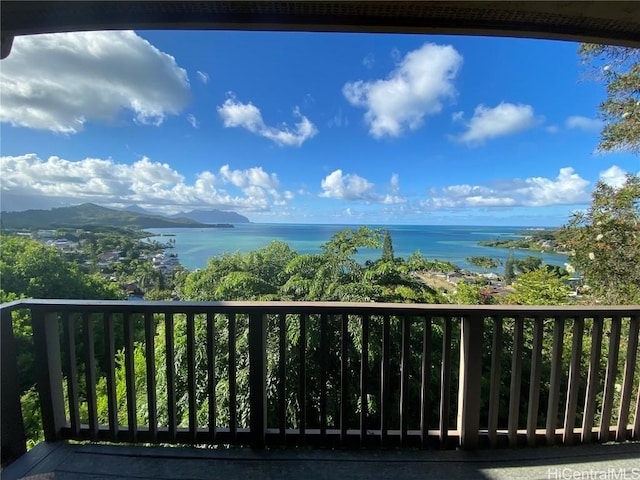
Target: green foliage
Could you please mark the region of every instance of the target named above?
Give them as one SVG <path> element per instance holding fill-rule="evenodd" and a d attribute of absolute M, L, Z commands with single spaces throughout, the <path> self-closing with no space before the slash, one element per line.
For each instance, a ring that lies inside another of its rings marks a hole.
<path fill-rule="evenodd" d="M 342 258 L 351 256 L 357 253 L 358 248 L 368 248 L 373 249 L 380 248 L 380 244 L 382 232 L 382 229 L 371 229 L 362 225 L 358 230 L 343 230 L 333 235 L 330 240 L 321 246 L 323 252 L 329 255 L 335 255 Z"/>
<path fill-rule="evenodd" d="M 452 298 L 453 303 L 469 305 L 481 305 L 494 304 L 496 303 L 489 289 L 485 286 L 471 284 L 464 282 L 459 282 L 457 286 L 456 291 Z"/>
<path fill-rule="evenodd" d="M 173 294 L 172 290 L 155 288 L 151 288 L 153 289 L 145 291 L 144 298 L 145 300 L 154 301 L 167 301 L 173 299 Z"/>
<path fill-rule="evenodd" d="M 111 209 L 88 203 L 67 207 L 56 208 L 49 210 L 29 210 L 21 212 L 2 212 L 2 228 L 25 229 L 44 229 L 64 227 L 82 228 L 88 226 L 101 226 L 105 225 L 118 227 L 158 228 L 185 227 L 211 228 L 216 227 L 184 218 L 172 219 L 158 215 L 151 215 Z"/>
<path fill-rule="evenodd" d="M 601 139 L 598 149 L 604 151 L 627 150 L 638 155 L 640 151 L 640 49 L 628 47 L 591 44 L 582 44 L 579 49 L 579 54 L 583 63 L 591 67 L 592 72 L 597 80 L 603 81 L 606 85 L 607 99 L 599 105 L 599 113 L 605 124 L 601 133 Z"/>
<path fill-rule="evenodd" d="M 27 440 L 27 449 L 31 449 L 38 443 L 44 440 L 44 436 L 39 397 L 35 386 L 22 393 L 21 402 L 25 432 Z"/>
<path fill-rule="evenodd" d="M 63 254 L 53 247 L 47 247 L 33 240 L 21 238 L 1 236 L 0 240 L 1 244 L 0 255 L 0 276 L 2 280 L 2 287 L 5 292 L 12 292 L 29 298 L 92 299 L 113 299 L 122 298 L 116 285 L 105 282 L 98 276 L 87 275 L 81 272 L 77 264 L 67 261 Z"/>
<path fill-rule="evenodd" d="M 504 281 L 506 285 L 511 285 L 515 277 L 515 261 L 512 250 L 510 250 L 509 254 L 505 262 L 504 267 Z"/>
<path fill-rule="evenodd" d="M 509 296 L 508 302 L 513 304 L 528 305 L 562 305 L 568 303 L 568 298 L 569 288 L 560 277 L 550 270 L 546 268 L 541 268 L 519 275 L 513 285 L 515 293 Z"/>
<path fill-rule="evenodd" d="M 292 270 L 287 267 L 298 258 L 298 254 L 287 245 L 282 242 L 273 242 L 268 246 L 247 254 L 233 253 L 211 258 L 206 268 L 175 279 L 178 294 L 182 299 L 199 300 L 263 300 L 271 298 L 282 289 L 292 275 Z"/>
<path fill-rule="evenodd" d="M 564 229 L 563 233 L 567 246 L 571 253 L 570 259 L 571 265 L 583 274 L 587 284 L 597 299 L 608 304 L 640 304 L 640 177 L 628 175 L 623 186 L 616 188 L 602 182 L 598 182 L 592 196 L 592 202 L 588 212 L 576 212 Z"/>
<path fill-rule="evenodd" d="M 146 386 L 146 365 L 143 345 L 136 344 L 133 351 L 134 365 L 134 372 L 136 399 L 136 415 L 138 424 L 148 424 L 148 406 Z M 118 420 L 120 425 L 126 425 L 128 419 L 127 412 L 125 354 L 124 348 L 116 353 L 115 364 L 116 409 Z M 107 388 L 106 377 L 101 377 L 98 381 L 96 387 L 98 423 L 104 425 L 109 423 L 108 411 Z M 80 407 L 82 414 L 81 419 L 81 423 L 88 423 L 88 414 L 86 400 Z"/>
<path fill-rule="evenodd" d="M 538 257 L 532 256 L 528 256 L 523 259 L 513 259 L 513 265 L 516 270 L 521 273 L 527 273 L 542 268 L 542 259 Z"/>
<path fill-rule="evenodd" d="M 33 240 L 3 236 L 0 239 L 1 244 L 0 255 L 0 277 L 2 281 L 2 303 L 20 298 L 65 298 L 88 299 L 115 299 L 122 297 L 116 285 L 105 282 L 98 275 L 89 275 L 81 272 L 77 264 L 69 261 L 56 248 L 44 246 Z M 26 425 L 30 442 L 37 442 L 41 434 L 36 433 L 42 428 L 36 425 L 40 414 L 36 392 L 30 388 L 36 382 L 36 367 L 34 357 L 32 331 L 29 313 L 25 311 L 16 311 L 14 315 L 13 327 L 18 355 L 17 359 L 20 387 L 25 390 L 22 399 Z M 82 352 L 83 342 L 77 341 L 77 349 Z"/>
<path fill-rule="evenodd" d="M 33 240 L 22 238 L 9 237 L 2 235 L 0 239 L 1 244 L 0 255 L 0 277 L 2 281 L 2 302 L 20 298 L 117 299 L 122 297 L 117 285 L 106 282 L 98 275 L 89 275 L 81 272 L 77 264 L 67 260 L 63 254 L 53 247 L 47 247 Z M 21 387 L 26 389 L 35 383 L 35 372 L 32 333 L 29 315 L 25 312 L 17 312 L 14 318 L 14 332 L 18 349 L 18 368 Z"/>
<path fill-rule="evenodd" d="M 159 280 L 159 277 L 162 278 L 162 272 L 158 269 L 154 269 L 152 261 L 148 261 L 138 265 L 134 274 L 139 286 L 143 289 L 149 288 L 157 284 Z"/>
<path fill-rule="evenodd" d="M 467 262 L 477 267 L 487 269 L 494 269 L 498 267 L 501 263 L 501 261 L 487 256 L 472 256 L 465 258 Z"/>
<path fill-rule="evenodd" d="M 456 272 L 461 271 L 459 267 L 451 262 L 435 260 L 431 260 L 424 258 L 420 252 L 418 250 L 408 257 L 405 263 L 408 270 L 412 272 L 426 271 L 441 272 Z"/>
<path fill-rule="evenodd" d="M 490 240 L 479 241 L 478 244 L 482 246 L 525 250 L 544 251 L 557 251 L 557 237 L 559 233 L 559 229 L 541 229 L 539 230 L 529 230 L 518 232 L 519 237 L 515 238 L 503 239 L 499 238 Z"/>
<path fill-rule="evenodd" d="M 254 252 L 226 254 L 211 259 L 205 269 L 191 273 L 177 272 L 174 279 L 177 294 L 184 300 L 322 300 L 433 303 L 444 303 L 448 299 L 421 281 L 416 271 L 449 272 L 459 270 L 454 264 L 423 258 L 418 251 L 406 260 L 388 255 L 386 259 L 360 264 L 353 258 L 360 248 L 381 248 L 382 231 L 363 228 L 338 233 L 323 245 L 322 254 L 300 255 L 283 242 L 275 242 Z M 177 423 L 182 427 L 188 424 L 187 349 L 187 324 L 194 321 L 195 339 L 197 421 L 200 426 L 207 425 L 210 398 L 207 362 L 207 317 L 199 314 L 192 321 L 182 314 L 174 314 L 173 357 L 167 360 L 166 337 L 166 316 L 158 315 L 155 319 L 156 392 L 160 427 L 168 423 L 166 363 L 172 362 L 176 372 Z M 91 291 L 87 286 L 100 280 L 71 267 L 60 253 L 32 241 L 12 239 L 2 253 L 2 266 L 11 283 L 36 296 L 43 296 L 49 280 L 40 270 L 57 270 L 57 276 L 63 275 L 70 290 L 76 277 L 85 282 L 81 298 L 99 298 L 101 289 Z M 216 424 L 222 427 L 228 425 L 232 407 L 229 403 L 229 343 L 230 321 L 226 315 L 214 315 Z M 296 425 L 300 407 L 296 394 L 300 383 L 299 358 L 302 338 L 300 332 L 301 316 L 287 315 L 285 319 L 286 421 L 288 427 Z M 516 293 L 510 301 L 520 303 L 566 303 L 566 289 L 554 270 L 542 269 L 521 275 L 515 285 Z M 320 363 L 320 315 L 305 316 L 307 372 L 307 428 L 318 428 L 319 370 L 311 367 Z M 236 359 L 233 366 L 237 380 L 236 408 L 238 427 L 247 426 L 249 421 L 248 358 L 248 316 L 238 314 L 235 318 Z M 327 383 L 328 417 L 330 423 L 339 419 L 340 384 L 340 316 L 330 316 L 328 320 Z M 134 368 L 137 422 L 146 426 L 148 419 L 145 350 L 140 342 L 144 335 L 141 316 L 134 313 Z M 123 317 L 116 315 L 116 404 L 119 425 L 127 424 L 126 386 L 122 332 Z M 277 398 L 279 355 L 279 316 L 268 316 L 267 389 L 271 398 Z M 104 372 L 104 347 L 101 334 L 103 322 L 96 320 L 97 395 L 99 423 L 107 423 L 108 410 Z M 370 319 L 369 381 L 374 387 L 380 376 L 382 318 L 373 315 Z M 487 304 L 495 301 L 491 291 L 484 287 L 461 282 L 452 301 L 467 304 Z M 357 370 L 362 348 L 361 319 L 348 318 L 348 360 L 350 367 Z M 390 326 L 391 371 L 400 372 L 401 319 L 393 317 Z M 359 378 L 355 375 L 347 379 L 348 400 L 353 418 L 348 422 L 357 423 Z M 410 319 L 410 351 L 421 352 L 423 319 Z M 441 356 L 441 321 L 433 318 L 432 344 L 434 359 Z M 172 290 L 159 288 L 158 281 L 150 278 L 147 298 L 171 298 Z M 30 323 L 20 321 L 17 312 L 14 323 L 19 341 L 30 342 Z M 76 324 L 77 358 L 83 358 L 85 350 L 81 320 L 78 315 L 72 319 Z M 142 276 L 156 274 L 149 264 L 133 261 L 140 283 L 147 285 Z M 419 376 L 411 375 L 408 393 L 414 398 L 419 398 Z M 371 394 L 370 422 L 379 422 L 380 411 Z M 398 422 L 399 398 L 392 395 L 392 422 Z M 277 404 L 268 404 L 269 424 L 277 423 Z M 420 355 L 411 355 L 411 372 L 421 371 Z M 430 404 L 436 416 L 439 392 L 435 388 L 431 393 Z M 32 369 L 23 378 L 33 380 L 33 358 L 18 362 Z M 4 302 L 16 299 L 22 291 L 2 293 Z M 87 421 L 86 399 L 81 396 L 81 421 Z M 390 379 L 391 391 L 399 391 L 399 374 Z M 38 399 L 29 392 L 23 400 L 27 406 Z M 438 368 L 431 371 L 433 385 L 440 381 Z M 84 372 L 78 371 L 80 390 L 84 388 Z M 22 278 L 33 272 L 38 274 L 32 282 Z M 38 427 L 34 423 L 33 438 L 39 438 Z M 452 338 L 458 338 L 456 321 Z M 454 370 L 452 384 L 457 383 Z"/>
<path fill-rule="evenodd" d="M 382 261 L 394 261 L 394 253 L 391 236 L 389 230 L 386 229 L 383 243 L 382 256 Z"/>

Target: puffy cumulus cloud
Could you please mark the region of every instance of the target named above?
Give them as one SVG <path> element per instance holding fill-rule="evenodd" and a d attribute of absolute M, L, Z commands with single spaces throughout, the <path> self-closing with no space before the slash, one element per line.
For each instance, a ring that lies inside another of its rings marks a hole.
<path fill-rule="evenodd" d="M 489 139 L 517 133 L 531 128 L 542 122 L 544 118 L 535 116 L 533 107 L 529 105 L 507 103 L 503 102 L 495 107 L 491 108 L 481 104 L 475 108 L 473 116 L 466 124 L 467 130 L 456 138 L 460 141 L 469 145 L 478 145 Z M 462 120 L 462 116 L 459 112 L 455 114 L 454 120 Z"/>
<path fill-rule="evenodd" d="M 615 188 L 619 188 L 623 186 L 626 180 L 627 172 L 621 168 L 616 165 L 614 165 L 609 168 L 599 173 L 599 180 Z"/>
<path fill-rule="evenodd" d="M 227 164 L 220 168 L 218 176 L 223 183 L 229 183 L 243 191 L 246 196 L 255 198 L 268 196 L 273 199 L 274 205 L 283 206 L 294 197 L 292 192 L 288 191 L 281 193 L 278 190 L 280 183 L 276 173 L 269 174 L 260 167 L 254 167 L 244 170 L 232 170 Z"/>
<path fill-rule="evenodd" d="M 261 113 L 259 109 L 251 103 L 242 103 L 236 100 L 232 93 L 222 105 L 216 108 L 223 121 L 224 127 L 241 127 L 255 134 L 266 138 L 281 146 L 300 146 L 309 139 L 314 137 L 317 133 L 317 128 L 308 118 L 301 114 L 298 107 L 294 107 L 294 116 L 300 120 L 292 130 L 285 124 L 279 128 L 267 126 L 264 122 Z"/>
<path fill-rule="evenodd" d="M 271 189 L 279 187 L 279 181 L 276 174 L 268 174 L 260 167 L 255 167 L 245 170 L 231 170 L 228 165 L 225 165 L 220 168 L 220 175 L 224 180 L 229 182 L 238 187 L 257 186 L 261 188 Z"/>
<path fill-rule="evenodd" d="M 571 116 L 566 119 L 565 123 L 566 127 L 572 129 L 576 129 L 588 132 L 596 132 L 600 130 L 603 126 L 603 122 L 600 120 L 586 117 L 582 116 Z"/>
<path fill-rule="evenodd" d="M 123 110 L 131 111 L 137 124 L 160 125 L 167 115 L 180 113 L 190 99 L 190 87 L 186 71 L 178 66 L 174 58 L 158 49 L 132 31 L 113 31 L 109 32 L 83 32 L 20 36 L 15 39 L 11 55 L 3 61 L 0 77 L 2 108 L 0 112 L 0 121 L 23 127 L 73 134 L 82 130 L 86 122 L 96 120 L 111 121 Z"/>
<path fill-rule="evenodd" d="M 572 167 L 561 168 L 556 178 L 533 177 L 522 179 L 515 179 L 496 182 L 490 185 L 471 185 L 465 184 L 448 186 L 436 191 L 431 191 L 431 197 L 421 202 L 422 207 L 434 209 L 443 208 L 478 207 L 514 207 L 518 206 L 539 207 L 558 205 L 571 205 L 589 202 L 589 193 L 587 189 L 589 182 L 576 173 Z"/>
<path fill-rule="evenodd" d="M 54 156 L 44 160 L 33 154 L 0 157 L 0 170 L 3 178 L 2 193 L 14 203 L 22 199 L 42 198 L 52 204 L 94 202 L 109 205 L 127 205 L 133 203 L 157 210 L 170 210 L 208 206 L 217 208 L 256 211 L 268 210 L 273 204 L 282 205 L 294 197 L 290 191 L 278 192 L 279 182 L 277 176 L 263 171 L 262 167 L 255 167 L 245 170 L 233 170 L 227 165 L 223 165 L 217 173 L 206 171 L 198 173 L 192 183 L 166 163 L 154 162 L 145 157 L 130 165 L 118 163 L 110 159 L 99 159 L 89 158 L 78 161 L 70 161 Z"/>
<path fill-rule="evenodd" d="M 453 98 L 456 93 L 453 82 L 463 62 L 462 56 L 451 46 L 426 43 L 420 48 L 408 53 L 386 79 L 367 81 L 360 80 L 346 83 L 343 88 L 343 96 L 354 106 L 366 109 L 365 120 L 373 137 L 378 138 L 386 136 L 397 137 L 407 129 L 414 130 L 422 126 L 425 116 L 435 114 L 442 110 L 444 100 Z"/>
<path fill-rule="evenodd" d="M 321 182 L 321 186 L 323 191 L 320 195 L 321 197 L 352 201 L 362 201 L 369 203 L 397 204 L 406 202 L 405 198 L 399 195 L 399 181 L 397 173 L 392 175 L 390 183 L 391 194 L 382 195 L 375 192 L 375 184 L 360 176 L 352 173 L 344 174 L 341 169 L 337 169 L 325 177 Z"/>
<path fill-rule="evenodd" d="M 322 197 L 335 198 L 345 200 L 371 200 L 373 197 L 373 190 L 375 185 L 364 178 L 354 174 L 349 174 L 343 175 L 342 169 L 337 169 L 325 177 L 321 182 L 321 186 L 323 190 Z"/>

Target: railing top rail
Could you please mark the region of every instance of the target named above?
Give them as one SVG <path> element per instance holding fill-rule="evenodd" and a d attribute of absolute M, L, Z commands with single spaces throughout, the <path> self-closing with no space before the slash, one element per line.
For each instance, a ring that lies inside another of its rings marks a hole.
<path fill-rule="evenodd" d="M 189 312 L 197 313 L 211 311 L 218 312 L 265 313 L 274 314 L 285 313 L 368 314 L 447 316 L 472 316 L 476 315 L 493 316 L 504 316 L 509 314 L 533 316 L 562 316 L 569 317 L 575 314 L 584 316 L 597 315 L 640 315 L 640 305 L 614 306 L 601 305 L 593 306 L 541 306 L 519 305 L 470 305 L 387 303 L 327 302 L 271 301 L 220 301 L 216 302 L 134 301 L 56 299 L 22 299 L 0 305 L 1 310 L 14 310 L 20 308 L 55 310 L 60 312 L 69 311 L 150 312 L 184 313 Z"/>
<path fill-rule="evenodd" d="M 13 301 L 0 304 L 0 311 L 11 311 L 15 310 L 19 308 L 24 308 L 23 304 L 23 300 L 19 299 L 20 300 L 15 300 Z"/>

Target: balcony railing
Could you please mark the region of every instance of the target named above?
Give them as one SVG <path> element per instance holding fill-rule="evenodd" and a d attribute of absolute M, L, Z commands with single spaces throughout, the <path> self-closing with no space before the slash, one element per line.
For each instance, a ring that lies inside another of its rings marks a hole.
<path fill-rule="evenodd" d="M 372 448 L 402 446 L 461 448 L 638 440 L 640 436 L 640 370 L 637 360 L 640 307 L 547 307 L 285 302 L 137 302 L 58 300 L 22 300 L 1 306 L 2 462 L 25 453 L 25 432 L 20 403 L 20 382 L 13 326 L 17 315 L 29 315 L 45 440 L 64 439 L 156 443 L 249 445 L 258 448 L 275 445 Z M 164 362 L 156 352 L 162 346 Z"/>

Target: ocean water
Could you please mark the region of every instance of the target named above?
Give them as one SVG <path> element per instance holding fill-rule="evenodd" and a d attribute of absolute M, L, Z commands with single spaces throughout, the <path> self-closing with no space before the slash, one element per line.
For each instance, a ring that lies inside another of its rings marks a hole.
<path fill-rule="evenodd" d="M 148 231 L 157 234 L 151 238 L 165 243 L 171 238 L 175 239 L 175 247 L 171 252 L 177 254 L 182 265 L 189 270 L 206 267 L 209 258 L 226 252 L 231 253 L 238 251 L 244 253 L 263 247 L 276 240 L 288 243 L 297 253 L 320 253 L 321 245 L 329 240 L 333 234 L 346 229 L 357 229 L 358 226 L 305 224 L 238 224 L 233 228 L 222 229 L 210 228 L 204 229 L 182 228 L 150 229 Z M 466 258 L 472 256 L 488 256 L 505 261 L 508 255 L 508 249 L 479 246 L 476 242 L 484 240 L 517 238 L 527 227 L 481 226 L 444 226 L 368 225 L 372 228 L 384 228 L 389 230 L 392 238 L 395 256 L 405 258 L 418 250 L 426 258 L 451 262 L 463 268 L 481 271 L 466 262 Z M 567 260 L 565 255 L 542 253 L 525 250 L 514 250 L 514 257 L 521 258 L 531 255 L 542 257 L 543 262 L 554 265 L 563 265 Z M 355 258 L 360 262 L 380 258 L 381 250 L 360 249 Z M 497 272 L 501 272 L 504 268 L 498 267 Z"/>

